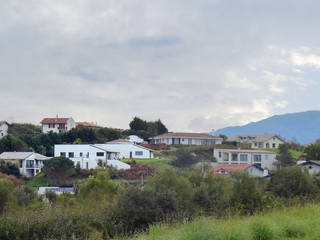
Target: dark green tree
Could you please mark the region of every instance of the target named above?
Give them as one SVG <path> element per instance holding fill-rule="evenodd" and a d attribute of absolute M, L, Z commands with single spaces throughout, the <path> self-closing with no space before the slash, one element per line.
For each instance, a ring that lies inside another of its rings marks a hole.
<path fill-rule="evenodd" d="M 74 172 L 74 165 L 73 161 L 68 158 L 64 157 L 55 157 L 48 160 L 44 161 L 44 165 L 43 170 L 44 174 L 53 182 L 56 184 L 60 185 L 65 183 L 67 178 Z"/>
<path fill-rule="evenodd" d="M 276 165 L 279 167 L 283 167 L 295 165 L 295 161 L 290 152 L 289 153 L 290 145 L 286 143 L 285 144 L 281 144 L 279 147 L 279 154 L 277 156 L 277 160 Z"/>
<path fill-rule="evenodd" d="M 181 148 L 177 150 L 175 154 L 174 160 L 172 161 L 172 165 L 177 167 L 186 168 L 184 167 L 189 167 L 197 162 L 199 162 L 198 161 L 195 156 L 192 152 L 184 148 Z"/>
<path fill-rule="evenodd" d="M 148 126 L 147 122 L 138 117 L 134 117 L 132 121 L 129 123 L 130 129 L 136 131 L 143 130 L 147 130 Z"/>
<path fill-rule="evenodd" d="M 168 130 L 166 126 L 164 125 L 160 119 L 158 119 L 155 123 L 157 127 L 157 133 L 158 135 L 163 134 L 168 132 Z"/>
<path fill-rule="evenodd" d="M 317 144 L 312 144 L 305 148 L 305 151 L 304 151 L 306 155 L 308 160 L 320 160 L 320 144 L 319 144 L 315 143 Z"/>

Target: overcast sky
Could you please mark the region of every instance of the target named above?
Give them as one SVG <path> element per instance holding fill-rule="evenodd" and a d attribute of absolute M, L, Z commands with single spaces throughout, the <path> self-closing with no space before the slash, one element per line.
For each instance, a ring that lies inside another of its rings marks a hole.
<path fill-rule="evenodd" d="M 2 0 L 0 10 L 0 100 L 1 119 L 9 121 L 39 123 L 43 117 L 72 117 L 77 121 L 94 121 L 103 126 L 126 128 L 134 115 L 147 120 L 161 119 L 171 131 L 192 131 L 207 132 L 211 129 L 248 123 L 277 114 L 320 109 L 319 95 L 320 91 L 320 1 L 268 0 L 264 1 L 250 0 L 125 0 Z"/>

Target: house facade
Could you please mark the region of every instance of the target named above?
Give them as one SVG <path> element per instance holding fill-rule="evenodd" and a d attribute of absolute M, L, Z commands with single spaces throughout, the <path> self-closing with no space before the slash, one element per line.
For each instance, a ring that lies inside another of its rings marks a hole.
<path fill-rule="evenodd" d="M 218 144 L 222 144 L 223 139 L 219 137 L 204 133 L 164 133 L 166 134 L 159 135 L 152 138 L 152 142 L 156 144 L 160 144 L 163 143 L 169 145 L 175 144 L 192 145 L 202 145 L 206 146 Z"/>
<path fill-rule="evenodd" d="M 135 159 L 136 158 L 149 159 L 154 158 L 153 152 L 155 152 L 153 150 L 136 144 L 129 141 L 130 140 L 122 139 L 116 139 L 118 140 L 111 141 L 104 144 L 102 145 L 113 150 L 119 152 L 119 157 L 120 159 L 125 158 Z"/>
<path fill-rule="evenodd" d="M 0 121 L 0 139 L 7 135 L 8 133 L 8 123 L 5 121 Z"/>
<path fill-rule="evenodd" d="M 320 161 L 312 160 L 308 160 L 310 161 L 304 161 L 298 164 L 299 166 L 304 168 L 305 169 L 310 173 L 308 174 L 316 174 L 320 173 Z"/>
<path fill-rule="evenodd" d="M 258 134 L 254 135 L 237 135 L 230 138 L 227 140 L 230 142 L 249 143 L 253 149 L 270 148 L 278 148 L 280 145 L 285 143 L 285 142 L 282 138 L 275 134 Z"/>
<path fill-rule="evenodd" d="M 250 176 L 255 177 L 263 177 L 267 175 L 267 171 L 266 171 L 262 168 L 259 166 L 255 164 L 242 163 L 240 164 L 230 164 L 223 163 L 216 165 L 213 167 L 213 171 L 215 175 L 226 176 L 230 175 L 233 172 L 242 171 L 246 171 Z"/>
<path fill-rule="evenodd" d="M 42 127 L 42 131 L 43 133 L 47 133 L 51 131 L 56 133 L 65 132 L 70 130 L 76 127 L 76 124 L 73 118 L 45 118 L 41 121 Z"/>
<path fill-rule="evenodd" d="M 107 166 L 111 166 L 117 169 L 127 169 L 131 166 L 118 160 L 120 154 L 116 151 L 107 147 L 107 146 L 99 144 L 58 144 L 54 146 L 54 156 L 56 157 L 63 156 L 68 158 L 72 160 L 76 166 L 78 163 L 82 169 L 93 169 L 98 167 L 100 163 L 105 167 Z"/>
<path fill-rule="evenodd" d="M 43 155 L 37 153 L 31 152 L 4 152 L 0 154 L 0 160 L 9 161 L 16 164 L 19 168 L 20 174 L 25 176 L 27 177 L 31 177 L 36 175 L 41 172 L 41 170 L 43 166 L 43 161 L 44 161 L 50 158 Z"/>
<path fill-rule="evenodd" d="M 255 164 L 263 169 L 273 169 L 275 168 L 274 164 L 277 160 L 276 159 L 276 153 L 260 150 L 256 150 L 234 149 L 214 149 L 213 151 L 213 155 L 215 159 L 216 159 L 218 163 L 235 164 Z"/>
<path fill-rule="evenodd" d="M 141 138 L 135 135 L 130 135 L 127 137 L 127 141 L 128 140 L 133 143 L 137 144 L 142 143 L 144 143 L 144 139 Z"/>

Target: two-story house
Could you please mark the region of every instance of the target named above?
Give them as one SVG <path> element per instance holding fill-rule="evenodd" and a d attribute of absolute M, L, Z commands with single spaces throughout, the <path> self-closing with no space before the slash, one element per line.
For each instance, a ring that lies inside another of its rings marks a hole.
<path fill-rule="evenodd" d="M 285 141 L 279 136 L 275 134 L 255 134 L 253 135 L 236 135 L 228 139 L 227 141 L 232 142 L 245 143 L 249 143 L 253 149 L 266 148 L 278 148 L 280 145 L 285 143 Z"/>
<path fill-rule="evenodd" d="M 76 122 L 72 119 L 74 118 L 61 118 L 55 117 L 57 118 L 45 118 L 41 121 L 42 127 L 42 131 L 43 133 L 47 133 L 51 131 L 57 133 L 68 131 L 76 127 Z"/>
<path fill-rule="evenodd" d="M 44 161 L 50 158 L 43 155 L 37 153 L 31 152 L 4 152 L 0 154 L 0 160 L 9 161 L 17 165 L 21 174 L 27 177 L 31 177 L 36 175 L 41 172 L 41 170 L 43 166 L 43 161 Z"/>

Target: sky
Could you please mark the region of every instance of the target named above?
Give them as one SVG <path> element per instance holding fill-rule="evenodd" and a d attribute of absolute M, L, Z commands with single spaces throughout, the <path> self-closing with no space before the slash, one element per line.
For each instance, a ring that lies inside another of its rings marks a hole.
<path fill-rule="evenodd" d="M 259 120 L 278 114 L 311 110 L 319 110 L 320 74 L 320 1 L 296 0 L 196 0 L 67 0 L 2 0 L 0 10 L 0 97 L 1 121 L 38 123 L 45 117 L 72 117 L 77 121 L 90 121 L 106 127 L 126 128 L 133 117 L 137 116 L 149 121 L 161 119 L 170 131 L 187 131 L 204 132 L 229 126 L 240 125 Z"/>

